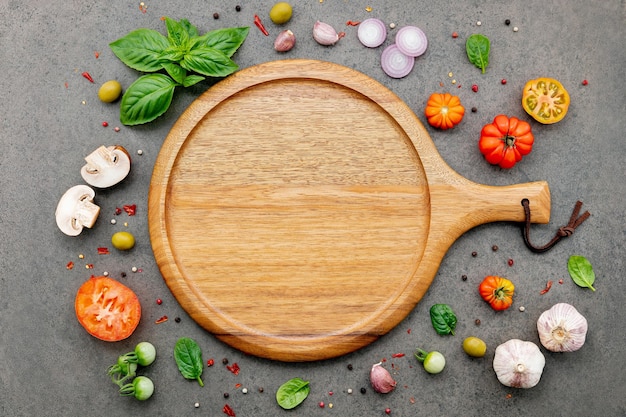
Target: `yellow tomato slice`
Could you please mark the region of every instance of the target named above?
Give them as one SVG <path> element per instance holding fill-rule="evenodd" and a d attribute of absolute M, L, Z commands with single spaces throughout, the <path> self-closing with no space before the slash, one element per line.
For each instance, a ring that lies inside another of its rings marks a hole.
<path fill-rule="evenodd" d="M 539 78 L 527 82 L 524 88 L 522 98 L 522 105 L 525 111 L 538 122 L 545 124 L 553 124 L 563 119 L 567 113 L 570 102 L 570 98 L 568 93 L 559 81 L 552 78 Z"/>

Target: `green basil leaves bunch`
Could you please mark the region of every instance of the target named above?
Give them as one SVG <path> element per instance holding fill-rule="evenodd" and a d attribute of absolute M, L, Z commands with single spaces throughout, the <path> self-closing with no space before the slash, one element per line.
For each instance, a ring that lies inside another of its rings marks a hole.
<path fill-rule="evenodd" d="M 179 21 L 166 17 L 167 37 L 152 29 L 138 29 L 109 44 L 113 52 L 124 64 L 131 68 L 149 74 L 143 75 L 128 87 L 122 98 L 120 108 L 120 121 L 125 125 L 136 125 L 150 122 L 165 113 L 170 106 L 176 86 L 190 87 L 202 81 L 207 77 L 225 77 L 238 70 L 238 66 L 231 58 L 245 40 L 249 31 L 249 27 L 226 28 L 209 31 L 200 36 L 197 28 L 184 18 Z"/>

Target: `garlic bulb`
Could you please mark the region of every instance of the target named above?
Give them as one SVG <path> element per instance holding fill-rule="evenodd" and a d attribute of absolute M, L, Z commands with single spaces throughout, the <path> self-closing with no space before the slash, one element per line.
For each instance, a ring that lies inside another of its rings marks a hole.
<path fill-rule="evenodd" d="M 371 384 L 375 391 L 382 393 L 387 393 L 392 391 L 396 386 L 396 382 L 391 375 L 385 368 L 381 366 L 383 363 L 377 363 L 372 366 L 370 374 L 370 380 Z"/>
<path fill-rule="evenodd" d="M 496 347 L 493 363 L 494 370 L 498 379 L 503 385 L 516 388 L 531 388 L 538 384 L 542 374 L 545 363 L 545 358 L 537 345 L 532 342 L 516 339 L 512 339 Z"/>
<path fill-rule="evenodd" d="M 319 44 L 327 46 L 333 45 L 341 38 L 346 34 L 343 32 L 337 33 L 335 29 L 331 26 L 329 24 L 318 21 L 314 24 L 313 31 L 313 37 Z"/>
<path fill-rule="evenodd" d="M 537 327 L 540 340 L 542 345 L 547 349 L 554 352 L 572 352 L 581 348 L 585 341 L 588 327 L 587 320 L 572 305 L 565 303 L 558 303 L 548 310 L 542 313 L 537 322 Z"/>

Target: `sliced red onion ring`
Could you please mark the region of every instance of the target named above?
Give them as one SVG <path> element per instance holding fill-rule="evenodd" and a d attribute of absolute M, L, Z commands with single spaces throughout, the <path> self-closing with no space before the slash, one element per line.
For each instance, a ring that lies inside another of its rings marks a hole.
<path fill-rule="evenodd" d="M 393 78 L 402 78 L 409 74 L 414 66 L 415 58 L 408 56 L 401 52 L 396 44 L 391 44 L 384 49 L 381 56 L 381 65 L 384 72 L 389 76 Z"/>
<path fill-rule="evenodd" d="M 378 47 L 385 41 L 387 33 L 386 26 L 381 20 L 374 18 L 370 18 L 363 21 L 359 25 L 357 35 L 359 40 L 364 46 L 372 48 Z"/>
<path fill-rule="evenodd" d="M 408 56 L 416 57 L 421 55 L 426 51 L 428 42 L 425 33 L 417 27 L 413 26 L 404 26 L 397 32 L 395 40 L 401 52 Z"/>

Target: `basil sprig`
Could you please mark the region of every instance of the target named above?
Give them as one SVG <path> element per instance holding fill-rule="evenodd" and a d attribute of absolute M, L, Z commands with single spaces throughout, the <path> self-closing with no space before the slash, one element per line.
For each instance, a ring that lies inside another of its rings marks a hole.
<path fill-rule="evenodd" d="M 225 77 L 237 71 L 239 67 L 231 58 L 245 40 L 249 31 L 249 27 L 224 28 L 210 31 L 200 36 L 197 28 L 186 19 L 177 21 L 165 16 L 167 37 L 152 29 L 138 29 L 109 44 L 114 54 L 125 64 L 135 70 L 149 74 L 143 75 L 130 85 L 122 97 L 120 108 L 120 121 L 125 125 L 136 125 L 150 122 L 165 113 L 171 104 L 175 88 L 179 86 L 190 87 L 210 77 Z"/>
<path fill-rule="evenodd" d="M 202 351 L 198 344 L 191 338 L 184 337 L 177 340 L 174 350 L 174 357 L 179 370 L 185 379 L 197 380 L 200 386 L 204 386 L 201 376 L 203 371 Z"/>

